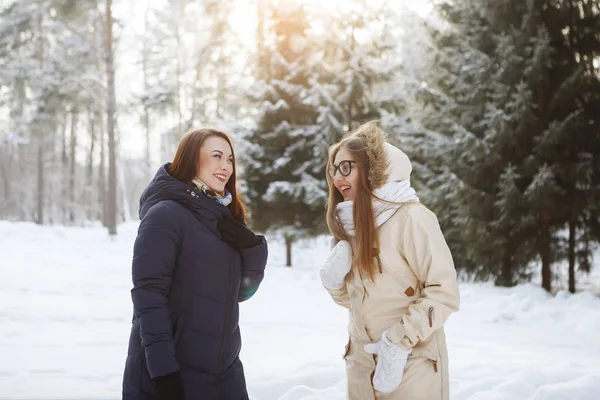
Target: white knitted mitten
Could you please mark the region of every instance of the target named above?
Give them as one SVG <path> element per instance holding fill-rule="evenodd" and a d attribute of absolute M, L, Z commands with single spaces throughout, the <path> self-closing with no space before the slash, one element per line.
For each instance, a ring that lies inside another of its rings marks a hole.
<path fill-rule="evenodd" d="M 376 390 L 383 393 L 391 393 L 401 384 L 405 366 L 411 350 L 406 350 L 392 343 L 387 337 L 387 329 L 378 342 L 365 345 L 364 350 L 370 354 L 374 354 L 378 356 L 377 363 L 373 380 L 373 385 Z"/>
<path fill-rule="evenodd" d="M 320 270 L 320 276 L 322 284 L 327 288 L 333 290 L 339 290 L 344 284 L 344 279 L 345 277 L 351 269 L 352 261 L 352 250 L 350 244 L 346 241 L 339 241 L 329 254 L 327 260 Z"/>

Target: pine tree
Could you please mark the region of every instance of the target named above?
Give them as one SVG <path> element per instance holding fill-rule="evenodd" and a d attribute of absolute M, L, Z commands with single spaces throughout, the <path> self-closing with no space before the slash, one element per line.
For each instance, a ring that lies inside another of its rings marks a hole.
<path fill-rule="evenodd" d="M 581 270 L 586 271 L 591 264 L 591 248 L 590 241 L 594 238 L 592 226 L 600 221 L 598 211 L 599 165 L 594 162 L 600 155 L 600 135 L 598 110 L 600 82 L 599 69 L 592 63 L 600 50 L 600 38 L 596 35 L 600 8 L 587 1 L 564 1 L 543 6 L 541 16 L 552 44 L 551 65 L 546 80 L 538 83 L 538 92 L 548 94 L 544 97 L 538 96 L 538 108 L 547 112 L 548 122 L 542 133 L 536 139 L 533 153 L 538 163 L 552 166 L 556 184 L 561 195 L 558 208 L 562 211 L 562 223 L 568 226 L 568 243 L 561 246 L 569 262 L 569 291 L 575 292 L 575 265 L 577 260 Z M 596 242 L 600 241 L 600 231 L 595 234 Z M 549 267 L 545 267 L 546 276 L 550 275 Z M 543 5 L 534 3 L 538 8 Z"/>
<path fill-rule="evenodd" d="M 580 75 L 572 53 L 570 57 L 563 51 L 565 25 L 550 26 L 566 8 L 546 5 L 541 1 L 521 2 L 502 2 L 490 0 L 482 2 L 466 1 L 461 3 L 437 2 L 438 11 L 449 26 L 437 25 L 430 28 L 434 46 L 434 67 L 425 78 L 428 86 L 415 97 L 427 107 L 422 115 L 418 115 L 423 138 L 437 133 L 445 147 L 443 152 L 429 141 L 416 142 L 437 161 L 434 170 L 444 166 L 456 179 L 451 197 L 434 202 L 448 210 L 450 202 L 460 205 L 451 219 L 462 236 L 461 240 L 478 276 L 495 275 L 497 284 L 510 285 L 527 276 L 527 263 L 539 257 L 542 262 L 542 286 L 551 291 L 551 264 L 564 255 L 558 231 L 569 221 L 569 211 L 586 202 L 587 194 L 568 191 L 567 181 L 572 187 L 583 181 L 586 171 L 590 171 L 575 155 L 583 150 L 580 140 L 586 107 L 581 96 L 575 98 L 572 88 Z"/>
<path fill-rule="evenodd" d="M 306 10 L 289 2 L 282 2 L 270 10 L 271 14 L 265 37 L 273 43 L 273 51 L 262 55 L 260 59 L 268 61 L 262 74 L 266 78 L 257 89 L 254 97 L 261 102 L 257 125 L 248 138 L 247 156 L 244 177 L 253 226 L 262 231 L 269 229 L 282 230 L 288 250 L 287 265 L 291 267 L 291 244 L 298 237 L 324 232 L 325 226 L 323 215 L 327 191 L 324 179 L 324 164 L 323 151 L 329 143 L 322 143 L 318 122 L 325 123 L 327 117 L 319 121 L 320 114 L 315 99 L 315 90 L 311 87 L 310 58 L 308 34 L 309 23 Z"/>
<path fill-rule="evenodd" d="M 329 89 L 332 96 L 341 107 L 343 113 L 340 117 L 346 131 L 352 129 L 361 123 L 381 117 L 384 106 L 393 107 L 388 98 L 375 96 L 375 90 L 389 84 L 398 65 L 392 57 L 397 45 L 393 37 L 392 26 L 399 21 L 389 3 L 385 1 L 378 9 L 365 0 L 350 0 L 344 9 L 335 14 L 327 23 L 327 28 L 323 36 L 325 52 L 324 62 L 335 74 Z"/>
<path fill-rule="evenodd" d="M 402 86 L 406 90 L 407 98 L 404 109 L 406 124 L 393 117 L 390 123 L 404 129 L 398 134 L 398 141 L 411 157 L 414 167 L 413 177 L 423 202 L 433 209 L 439 217 L 457 265 L 463 271 L 484 279 L 500 269 L 503 252 L 500 243 L 505 240 L 501 237 L 489 246 L 477 246 L 485 237 L 489 241 L 490 221 L 493 217 L 495 184 L 490 177 L 492 163 L 499 159 L 485 139 L 484 125 L 480 122 L 486 117 L 487 98 L 493 91 L 491 54 L 493 50 L 486 22 L 481 18 L 475 5 L 468 1 L 452 5 L 438 4 L 440 15 L 449 23 L 448 27 L 434 19 L 424 21 L 414 14 L 408 19 L 414 23 L 408 34 L 416 38 L 416 48 L 407 47 L 404 52 L 407 63 L 403 68 L 407 73 Z M 498 178 L 502 172 L 500 168 L 496 173 Z"/>
<path fill-rule="evenodd" d="M 460 191 L 464 189 L 464 183 L 448 166 L 453 160 L 448 151 L 454 145 L 452 135 L 453 120 L 450 108 L 451 101 L 435 83 L 442 78 L 441 71 L 447 74 L 445 79 L 454 79 L 450 71 L 440 69 L 440 64 L 447 65 L 450 59 L 467 53 L 445 54 L 445 48 L 439 49 L 436 40 L 436 20 L 422 16 L 407 8 L 401 10 L 394 19 L 400 30 L 394 39 L 398 46 L 395 52 L 398 61 L 388 60 L 393 65 L 397 65 L 391 83 L 380 87 L 385 90 L 378 94 L 385 109 L 382 114 L 381 123 L 390 135 L 390 140 L 408 154 L 414 167 L 410 183 L 417 191 L 421 201 L 436 212 L 441 226 L 452 252 L 455 263 L 460 270 L 472 273 L 479 271 L 471 256 L 463 234 L 464 224 L 460 209 L 451 199 L 457 199 Z M 448 50 L 454 49 L 450 45 Z"/>

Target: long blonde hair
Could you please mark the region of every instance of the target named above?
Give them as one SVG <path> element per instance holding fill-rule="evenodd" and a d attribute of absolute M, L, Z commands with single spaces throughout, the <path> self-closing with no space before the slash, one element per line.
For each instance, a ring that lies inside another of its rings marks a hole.
<path fill-rule="evenodd" d="M 329 230 L 337 241 L 344 240 L 348 241 L 352 244 L 353 252 L 353 268 L 351 276 L 355 268 L 359 270 L 363 276 L 368 276 L 372 281 L 377 271 L 381 272 L 379 264 L 374 261 L 379 253 L 379 238 L 373 213 L 372 201 L 374 197 L 371 175 L 373 171 L 373 160 L 376 164 L 375 169 L 381 175 L 385 168 L 381 164 L 381 155 L 373 156 L 374 146 L 380 147 L 379 152 L 382 146 L 379 140 L 373 143 L 362 133 L 368 133 L 375 126 L 370 123 L 362 126 L 336 144 L 330 147 L 327 168 L 328 172 L 338 152 L 343 148 L 347 149 L 352 155 L 358 166 L 358 181 L 357 194 L 354 200 L 353 213 L 353 218 L 355 230 L 355 237 L 351 237 L 346 233 L 342 224 L 336 217 L 338 204 L 343 201 L 343 197 L 334 185 L 332 177 L 327 172 L 326 176 L 329 189 L 329 197 L 327 207 L 327 223 Z M 385 177 L 378 176 L 377 181 L 385 180 Z"/>

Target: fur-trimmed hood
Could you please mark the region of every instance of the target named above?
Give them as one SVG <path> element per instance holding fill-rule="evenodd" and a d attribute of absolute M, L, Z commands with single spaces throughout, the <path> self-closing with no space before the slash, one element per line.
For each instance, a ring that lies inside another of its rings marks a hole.
<path fill-rule="evenodd" d="M 362 125 L 356 130 L 349 135 L 359 137 L 365 140 L 367 154 L 370 162 L 369 180 L 374 190 L 389 182 L 410 180 L 410 175 L 412 171 L 412 165 L 407 155 L 399 149 L 386 141 L 387 138 L 385 132 L 378 126 L 376 122 L 372 121 Z"/>

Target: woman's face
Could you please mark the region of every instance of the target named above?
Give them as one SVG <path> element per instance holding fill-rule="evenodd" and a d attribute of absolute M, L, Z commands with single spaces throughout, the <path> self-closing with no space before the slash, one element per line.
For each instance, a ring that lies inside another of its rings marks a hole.
<path fill-rule="evenodd" d="M 345 147 L 340 148 L 335 157 L 333 164 L 328 172 L 332 178 L 334 184 L 337 190 L 342 194 L 344 201 L 355 200 L 358 189 L 359 180 L 358 165 L 351 154 Z"/>
<path fill-rule="evenodd" d="M 200 150 L 198 171 L 196 176 L 213 191 L 221 193 L 225 190 L 225 186 L 233 172 L 233 155 L 229 143 L 221 137 L 211 136 L 205 140 Z"/>

